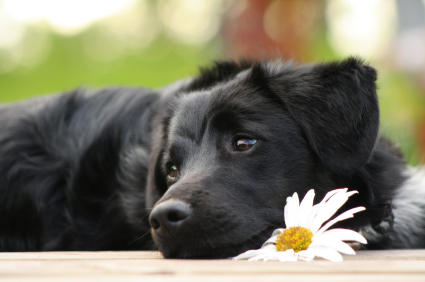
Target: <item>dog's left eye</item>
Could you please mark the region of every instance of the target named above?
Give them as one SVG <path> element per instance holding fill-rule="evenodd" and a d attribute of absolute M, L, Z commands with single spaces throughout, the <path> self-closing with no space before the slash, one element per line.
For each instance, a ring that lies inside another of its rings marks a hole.
<path fill-rule="evenodd" d="M 234 145 L 235 149 L 238 151 L 246 151 L 252 148 L 257 141 L 258 140 L 252 139 L 248 139 L 243 138 L 235 140 Z"/>
<path fill-rule="evenodd" d="M 173 165 L 169 167 L 168 176 L 170 180 L 175 180 L 179 175 L 179 171 L 177 167 L 175 166 L 177 165 Z"/>

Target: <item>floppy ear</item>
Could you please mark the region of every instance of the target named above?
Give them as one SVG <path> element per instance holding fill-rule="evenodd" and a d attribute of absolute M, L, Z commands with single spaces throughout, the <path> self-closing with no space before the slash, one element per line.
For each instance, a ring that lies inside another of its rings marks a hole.
<path fill-rule="evenodd" d="M 354 58 L 349 58 L 343 61 L 309 66 L 300 66 L 294 73 L 282 74 L 273 83 L 275 90 L 284 102 L 289 112 L 302 128 L 311 146 L 323 163 L 334 172 L 342 174 L 349 173 L 359 168 L 366 163 L 370 156 L 377 138 L 379 123 L 379 109 L 375 82 L 377 77 L 376 72 L 373 68 L 364 64 L 361 60 Z"/>

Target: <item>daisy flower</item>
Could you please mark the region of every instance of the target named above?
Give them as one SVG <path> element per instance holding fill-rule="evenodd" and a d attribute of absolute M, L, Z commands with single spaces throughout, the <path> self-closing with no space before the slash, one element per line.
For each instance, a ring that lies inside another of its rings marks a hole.
<path fill-rule="evenodd" d="M 300 260 L 311 261 L 317 256 L 332 261 L 342 261 L 343 259 L 340 253 L 354 255 L 355 251 L 347 244 L 342 241 L 355 241 L 360 243 L 367 244 L 366 239 L 360 234 L 352 230 L 346 229 L 328 229 L 334 224 L 345 219 L 352 218 L 355 213 L 365 210 L 365 207 L 356 207 L 345 212 L 333 219 L 329 220 L 343 204 L 347 201 L 349 197 L 358 192 L 354 191 L 347 192 L 348 188 L 332 190 L 325 195 L 324 199 L 318 204 L 313 206 L 315 193 L 313 189 L 309 190 L 300 204 L 297 192 L 295 192 L 292 197 L 287 197 L 287 203 L 284 209 L 284 217 L 286 229 L 275 229 L 271 237 L 265 242 L 260 249 L 247 251 L 233 258 L 235 260 L 248 259 L 251 261 L 265 260 L 294 261 Z M 328 221 L 324 226 L 321 225 Z"/>

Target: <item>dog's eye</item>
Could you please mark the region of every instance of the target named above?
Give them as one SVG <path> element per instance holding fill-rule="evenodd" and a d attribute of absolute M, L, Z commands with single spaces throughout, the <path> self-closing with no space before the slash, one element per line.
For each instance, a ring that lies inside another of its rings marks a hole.
<path fill-rule="evenodd" d="M 170 180 L 174 180 L 179 176 L 179 172 L 176 166 L 174 165 L 170 166 L 169 169 L 168 176 Z"/>
<path fill-rule="evenodd" d="M 252 148 L 253 146 L 257 141 L 258 140 L 252 139 L 238 139 L 234 141 L 234 146 L 237 151 L 246 151 Z"/>

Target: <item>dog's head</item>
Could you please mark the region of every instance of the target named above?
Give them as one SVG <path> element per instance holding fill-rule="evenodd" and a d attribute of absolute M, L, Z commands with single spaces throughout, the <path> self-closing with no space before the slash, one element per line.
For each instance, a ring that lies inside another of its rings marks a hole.
<path fill-rule="evenodd" d="M 254 63 L 250 65 L 220 65 L 193 81 L 191 86 L 166 100 L 167 107 L 155 123 L 152 140 L 151 170 L 148 177 L 147 208 L 153 208 L 150 219 L 154 241 L 166 257 L 193 258 L 209 258 L 234 256 L 248 249 L 257 248 L 267 239 L 275 228 L 284 227 L 283 210 L 287 197 L 297 191 L 302 198 L 308 190 L 315 188 L 318 200 L 328 191 L 337 187 L 333 175 L 350 174 L 366 163 L 371 154 L 376 140 L 379 123 L 379 114 L 375 83 L 376 71 L 355 58 L 351 58 L 339 63 L 295 66 L 289 63 Z"/>

